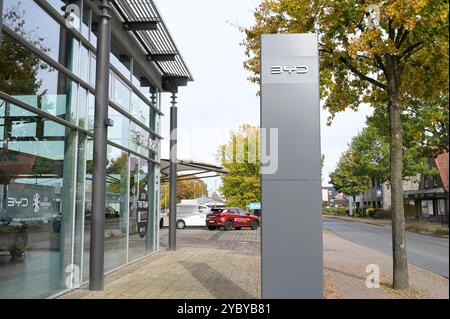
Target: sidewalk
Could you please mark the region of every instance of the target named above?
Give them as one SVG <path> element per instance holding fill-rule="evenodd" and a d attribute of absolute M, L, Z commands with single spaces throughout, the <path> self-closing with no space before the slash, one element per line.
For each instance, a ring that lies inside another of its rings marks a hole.
<path fill-rule="evenodd" d="M 186 229 L 178 233 L 178 248 L 176 252 L 167 251 L 164 247 L 157 253 L 107 276 L 105 280 L 105 290 L 101 292 L 89 292 L 86 286 L 60 297 L 64 299 L 211 299 L 260 299 L 260 280 L 261 270 L 260 253 L 260 232 L 245 230 L 228 232 L 222 231 L 211 231 L 200 229 Z M 326 299 L 338 299 L 419 298 L 448 298 L 449 281 L 440 276 L 412 265 L 409 266 L 410 278 L 413 288 L 406 294 L 399 294 L 388 287 L 392 281 L 392 259 L 388 256 L 350 242 L 328 231 L 324 231 L 324 291 Z M 382 286 L 378 289 L 369 289 L 365 286 L 366 268 L 368 264 L 377 264 L 380 268 Z M 163 233 L 162 240 L 166 243 L 167 233 Z"/>
<path fill-rule="evenodd" d="M 329 280 L 339 299 L 381 299 L 404 298 L 438 298 L 449 299 L 449 282 L 446 278 L 416 266 L 409 264 L 409 273 L 411 288 L 407 293 L 400 293 L 391 289 L 392 279 L 392 258 L 388 256 L 344 239 L 336 235 L 329 231 L 324 231 L 324 274 Z M 380 272 L 380 279 L 381 287 L 377 289 L 370 289 L 366 287 L 365 281 L 369 273 L 366 273 L 366 266 L 372 264 L 378 265 Z"/>
<path fill-rule="evenodd" d="M 178 248 L 176 252 L 169 251 L 163 246 L 159 252 L 107 276 L 105 280 L 105 290 L 101 292 L 91 292 L 85 287 L 59 297 L 63 299 L 223 299 L 255 299 L 260 298 L 260 247 L 259 243 L 260 231 L 243 230 L 230 232 L 199 229 L 186 229 L 178 232 L 177 244 Z M 165 245 L 168 230 L 164 228 L 161 240 Z"/>

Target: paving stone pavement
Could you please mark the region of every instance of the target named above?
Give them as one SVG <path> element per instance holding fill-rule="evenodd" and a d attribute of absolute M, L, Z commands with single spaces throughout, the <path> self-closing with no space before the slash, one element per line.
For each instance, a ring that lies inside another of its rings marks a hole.
<path fill-rule="evenodd" d="M 255 299 L 260 298 L 260 231 L 244 230 L 226 232 L 222 230 L 212 231 L 201 229 L 187 229 L 178 231 L 177 238 L 177 252 L 167 251 L 167 229 L 163 229 L 161 235 L 161 251 L 106 276 L 105 281 L 105 288 L 103 292 L 89 292 L 86 286 L 59 297 L 65 299 L 160 299 Z"/>
<path fill-rule="evenodd" d="M 105 290 L 101 292 L 89 292 L 86 286 L 59 297 L 65 299 L 217 299 L 256 299 L 260 298 L 260 231 L 245 230 L 226 232 L 222 230 L 212 231 L 201 229 L 186 229 L 177 232 L 177 252 L 167 251 L 167 229 L 163 229 L 161 235 L 161 251 L 106 276 L 105 281 Z M 324 231 L 324 258 L 325 298 L 354 299 L 402 298 L 409 297 L 396 294 L 388 287 L 392 281 L 392 261 L 390 257 L 344 239 L 328 231 Z M 449 298 L 449 286 L 448 279 L 410 264 L 409 268 L 410 279 L 416 293 L 413 297 L 422 298 Z M 377 264 L 380 268 L 382 286 L 378 289 L 368 289 L 365 284 L 366 268 L 368 264 Z"/>

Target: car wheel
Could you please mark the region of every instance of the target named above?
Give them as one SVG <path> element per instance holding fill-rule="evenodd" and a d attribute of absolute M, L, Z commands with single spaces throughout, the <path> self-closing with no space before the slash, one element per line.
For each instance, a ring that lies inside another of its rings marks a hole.
<path fill-rule="evenodd" d="M 184 221 L 182 220 L 178 220 L 176 224 L 177 229 L 184 229 L 185 227 L 186 226 Z"/>
<path fill-rule="evenodd" d="M 216 227 L 214 226 L 208 226 L 208 229 L 212 231 L 216 229 Z"/>
<path fill-rule="evenodd" d="M 235 230 L 241 230 L 241 227 L 235 227 Z"/>
<path fill-rule="evenodd" d="M 258 222 L 257 221 L 253 221 L 251 224 L 251 229 L 253 230 L 257 230 L 259 225 L 258 226 Z"/>
<path fill-rule="evenodd" d="M 227 231 L 231 231 L 234 227 L 234 225 L 232 221 L 230 220 L 229 220 L 225 222 L 224 226 L 224 230 Z"/>

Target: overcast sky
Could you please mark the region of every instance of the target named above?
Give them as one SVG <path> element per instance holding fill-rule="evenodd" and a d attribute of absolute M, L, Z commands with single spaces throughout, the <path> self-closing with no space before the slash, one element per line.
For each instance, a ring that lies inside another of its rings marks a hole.
<path fill-rule="evenodd" d="M 178 120 L 179 129 L 178 158 L 195 160 L 218 165 L 215 155 L 218 146 L 228 140 L 230 130 L 236 130 L 244 123 L 260 125 L 259 98 L 255 95 L 259 88 L 247 80 L 249 73 L 242 67 L 245 59 L 244 47 L 240 46 L 244 36 L 235 26 L 249 27 L 254 23 L 253 12 L 261 0 L 229 0 L 225 1 L 213 0 L 154 0 L 165 22 L 194 77 L 195 81 L 179 91 Z M 366 116 L 371 113 L 370 107 L 362 107 L 358 112 L 348 111 L 338 114 L 330 127 L 326 127 L 327 112 L 322 110 L 321 134 L 322 142 L 322 152 L 326 158 L 325 163 L 323 185 L 328 185 L 328 175 L 335 167 L 340 155 L 346 148 L 352 137 L 365 126 Z M 166 115 L 162 120 L 162 134 L 165 139 L 162 144 L 162 158 L 169 158 L 170 95 L 164 94 L 162 111 Z M 208 188 L 211 192 L 220 185 L 220 179 L 208 179 Z"/>

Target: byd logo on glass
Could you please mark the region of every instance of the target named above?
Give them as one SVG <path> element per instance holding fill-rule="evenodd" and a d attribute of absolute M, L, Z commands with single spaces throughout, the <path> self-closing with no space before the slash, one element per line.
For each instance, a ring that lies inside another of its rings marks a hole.
<path fill-rule="evenodd" d="M 8 199 L 7 206 L 10 207 L 21 207 L 25 208 L 28 207 L 29 203 L 29 200 L 26 198 L 19 198 L 11 197 L 9 198 Z"/>

